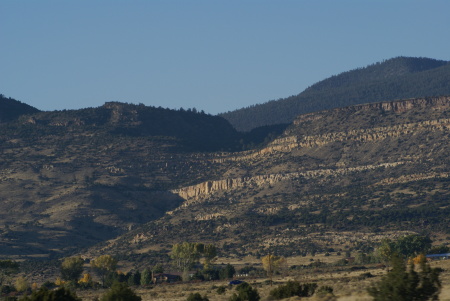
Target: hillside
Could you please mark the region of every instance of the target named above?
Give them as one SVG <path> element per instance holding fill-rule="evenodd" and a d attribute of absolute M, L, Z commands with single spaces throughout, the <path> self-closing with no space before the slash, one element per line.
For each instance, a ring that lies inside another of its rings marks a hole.
<path fill-rule="evenodd" d="M 122 259 L 132 260 L 151 251 L 167 253 L 173 243 L 186 240 L 216 243 L 223 256 L 241 256 L 272 250 L 281 255 L 298 255 L 333 248 L 370 248 L 383 237 L 414 231 L 444 237 L 449 233 L 449 157 L 450 97 L 434 97 L 360 105 L 300 115 L 289 126 L 276 129 L 280 134 L 262 146 L 246 151 L 225 151 L 235 148 L 235 142 L 243 138 L 222 118 L 194 112 L 179 111 L 120 103 L 108 103 L 101 107 L 70 111 L 41 112 L 20 117 L 15 121 L 0 124 L 0 136 L 2 159 L 0 163 L 0 248 L 1 256 L 11 258 L 64 256 L 78 251 L 87 256 L 102 253 L 120 254 Z M 268 129 L 253 132 L 261 141 Z"/>
<path fill-rule="evenodd" d="M 218 151 L 231 148 L 239 137 L 234 129 L 222 118 L 194 112 L 172 110 L 120 103 L 108 103 L 101 107 L 70 111 L 39 112 L 35 114 L 20 116 L 18 120 L 0 124 L 0 150 L 2 158 L 0 167 L 0 255 L 58 256 L 112 238 L 148 221 L 162 216 L 167 211 L 175 208 L 182 202 L 181 198 L 168 191 L 180 186 L 200 182 L 213 177 L 216 171 L 210 170 L 207 163 L 200 159 L 206 150 Z"/>
<path fill-rule="evenodd" d="M 371 249 L 384 237 L 390 237 L 411 231 L 430 235 L 435 239 L 446 237 L 450 231 L 450 192 L 448 188 L 450 169 L 448 162 L 450 134 L 450 97 L 408 99 L 407 100 L 361 105 L 301 115 L 293 123 L 280 137 L 261 149 L 237 153 L 211 154 L 203 158 L 203 163 L 218 172 L 211 179 L 192 185 L 171 189 L 172 193 L 183 198 L 183 204 L 162 217 L 109 242 L 90 250 L 90 254 L 105 253 L 119 254 L 131 260 L 140 254 L 149 254 L 149 250 L 160 252 L 169 252 L 171 244 L 186 240 L 217 244 L 223 256 L 241 257 L 250 254 L 266 254 L 270 250 L 276 254 L 288 256 L 317 252 L 332 248 L 339 250 L 352 249 Z"/>
<path fill-rule="evenodd" d="M 39 112 L 39 110 L 33 107 L 12 98 L 8 98 L 1 94 L 0 95 L 0 123 L 5 122 L 11 121 L 16 119 L 22 115 L 31 114 Z"/>
<path fill-rule="evenodd" d="M 444 241 L 449 233 L 449 164 L 450 97 L 428 97 L 359 105 L 299 115 L 290 125 L 262 128 L 245 135 L 238 134 L 224 118 L 191 111 L 173 110 L 113 102 L 94 108 L 28 114 L 0 124 L 0 213 L 0 256 L 12 258 L 47 258 L 63 256 L 77 252 L 89 257 L 102 253 L 116 254 L 122 259 L 133 261 L 138 256 L 167 253 L 173 243 L 187 240 L 217 244 L 222 255 L 238 257 L 270 250 L 282 255 L 302 255 L 332 248 L 339 249 L 372 248 L 380 239 L 411 231 L 429 234 Z M 244 144 L 253 149 L 238 151 Z"/>
<path fill-rule="evenodd" d="M 423 58 L 397 57 L 383 62 L 374 64 L 367 67 L 345 72 L 316 83 L 301 93 L 297 95 L 252 106 L 221 114 L 220 115 L 229 121 L 238 131 L 249 131 L 257 127 L 276 124 L 284 124 L 292 122 L 297 115 L 351 105 L 401 99 L 446 95 L 450 95 L 450 64 L 446 61 Z"/>

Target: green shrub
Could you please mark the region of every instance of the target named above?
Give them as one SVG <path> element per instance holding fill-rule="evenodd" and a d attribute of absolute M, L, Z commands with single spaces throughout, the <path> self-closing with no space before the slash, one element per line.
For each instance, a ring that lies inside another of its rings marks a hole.
<path fill-rule="evenodd" d="M 226 289 L 226 288 L 225 286 L 222 286 L 218 287 L 216 291 L 218 295 L 219 294 L 220 295 L 225 293 Z"/>
<path fill-rule="evenodd" d="M 44 301 L 48 300 L 69 301 L 80 301 L 82 300 L 78 298 L 75 293 L 66 288 L 62 287 L 54 291 L 46 289 L 48 288 L 43 287 L 37 291 L 33 292 L 30 296 L 26 296 L 20 299 L 22 301 Z"/>
<path fill-rule="evenodd" d="M 323 295 L 332 294 L 333 292 L 333 288 L 330 286 L 322 286 L 318 288 L 316 292 L 317 295 Z"/>
<path fill-rule="evenodd" d="M 134 291 L 130 289 L 126 283 L 122 283 L 116 282 L 111 287 L 101 298 L 100 300 L 103 301 L 124 301 L 122 300 L 131 301 L 141 301 L 142 299 L 134 293 Z"/>
<path fill-rule="evenodd" d="M 360 280 L 364 280 L 365 279 L 374 277 L 374 275 L 369 272 L 365 272 L 367 273 L 363 273 L 358 276 L 359 281 Z"/>
<path fill-rule="evenodd" d="M 56 284 L 53 282 L 48 280 L 46 281 L 42 284 L 42 287 L 45 287 L 49 289 L 52 289 L 56 287 Z"/>
<path fill-rule="evenodd" d="M 317 287 L 317 284 L 313 283 L 300 284 L 298 281 L 289 281 L 284 285 L 282 285 L 270 291 L 270 296 L 275 299 L 278 300 L 294 296 L 305 297 L 309 297 L 313 295 Z"/>
<path fill-rule="evenodd" d="M 233 294 L 229 299 L 229 301 L 259 301 L 260 297 L 258 292 L 256 288 L 255 289 L 251 287 L 252 286 L 245 282 L 240 284 L 236 287 L 237 293 L 238 294 L 234 293 Z"/>
<path fill-rule="evenodd" d="M 203 298 L 200 294 L 201 293 L 192 293 L 188 296 L 187 301 L 209 301 L 209 300 L 206 296 L 206 294 Z"/>
<path fill-rule="evenodd" d="M 4 285 L 0 286 L 0 293 L 3 294 L 9 294 L 11 292 L 15 291 L 15 288 L 12 286 L 7 285 Z"/>

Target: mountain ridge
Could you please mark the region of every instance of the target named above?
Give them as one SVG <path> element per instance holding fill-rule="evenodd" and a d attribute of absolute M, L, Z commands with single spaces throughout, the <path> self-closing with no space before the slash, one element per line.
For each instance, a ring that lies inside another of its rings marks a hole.
<path fill-rule="evenodd" d="M 448 84 L 450 80 L 450 62 L 425 58 L 419 58 L 397 57 L 383 62 L 341 73 L 318 82 L 304 90 L 300 94 L 220 114 L 219 115 L 227 119 L 238 131 L 248 131 L 259 126 L 292 122 L 297 115 L 318 111 L 363 103 L 384 101 L 417 97 L 437 96 L 450 94 L 450 88 Z"/>

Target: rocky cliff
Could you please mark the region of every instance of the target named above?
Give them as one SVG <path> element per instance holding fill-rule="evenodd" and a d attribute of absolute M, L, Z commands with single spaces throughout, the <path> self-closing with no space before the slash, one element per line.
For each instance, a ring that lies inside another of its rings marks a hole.
<path fill-rule="evenodd" d="M 385 141 L 389 140 L 410 139 L 412 143 L 416 141 L 425 148 L 427 142 L 433 135 L 442 136 L 448 135 L 450 128 L 450 118 L 444 118 L 450 115 L 450 97 L 438 97 L 434 98 L 413 99 L 362 105 L 303 115 L 299 116 L 291 127 L 286 130 L 283 137 L 276 139 L 267 146 L 259 150 L 243 152 L 238 155 L 230 155 L 224 154 L 210 160 L 215 163 L 238 162 L 250 162 L 254 164 L 261 164 L 260 160 L 270 160 L 277 156 L 289 156 L 294 157 L 291 152 L 296 152 L 305 154 L 313 150 L 322 149 L 328 145 L 338 145 L 341 149 L 343 144 L 353 148 L 352 152 L 356 155 L 363 145 L 369 145 L 373 148 L 378 147 Z M 309 178 L 340 175 L 352 172 L 394 167 L 400 164 L 413 164 L 417 160 L 431 160 L 432 155 L 422 152 L 410 154 L 398 152 L 390 154 L 385 163 L 378 158 L 369 164 L 354 165 L 349 162 L 348 167 L 344 159 L 336 162 L 329 168 L 324 168 L 291 172 L 257 175 L 208 181 L 172 191 L 187 200 L 186 204 L 220 191 L 227 191 L 244 187 L 268 185 L 288 179 Z M 340 131 L 342 127 L 332 126 L 332 122 L 339 123 L 346 122 L 346 131 Z M 317 135 L 308 135 L 314 131 Z M 375 115 L 377 120 L 373 121 Z"/>

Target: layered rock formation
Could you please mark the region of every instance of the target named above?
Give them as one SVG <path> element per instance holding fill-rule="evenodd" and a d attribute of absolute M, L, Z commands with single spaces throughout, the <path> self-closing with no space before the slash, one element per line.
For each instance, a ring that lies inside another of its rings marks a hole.
<path fill-rule="evenodd" d="M 283 137 L 276 139 L 267 146 L 259 150 L 243 152 L 238 155 L 232 155 L 222 154 L 219 158 L 215 157 L 211 161 L 217 164 L 231 162 L 249 162 L 260 165 L 264 163 L 260 160 L 276 160 L 277 156 L 286 156 L 294 158 L 293 151 L 305 154 L 332 144 L 339 146 L 343 143 L 352 148 L 352 152 L 357 155 L 364 145 L 370 145 L 374 148 L 382 146 L 383 140 L 397 141 L 403 138 L 426 143 L 426 137 L 447 135 L 450 128 L 450 118 L 443 118 L 450 114 L 450 96 L 433 98 L 404 100 L 362 105 L 302 115 L 297 118 L 292 126 L 287 129 Z M 185 205 L 189 204 L 193 200 L 206 197 L 216 192 L 233 190 L 238 188 L 270 185 L 281 181 L 302 178 L 308 179 L 326 176 L 334 176 L 382 168 L 389 168 L 404 164 L 413 164 L 418 160 L 429 159 L 429 156 L 424 157 L 420 153 L 412 154 L 397 152 L 392 154 L 386 163 L 381 158 L 374 158 L 370 164 L 357 164 L 347 167 L 345 161 L 334 162 L 330 168 L 324 168 L 272 174 L 257 175 L 208 181 L 172 191 L 188 201 Z M 340 127 L 333 126 L 333 123 L 344 123 L 347 131 L 340 131 Z M 309 132 L 316 132 L 316 135 L 308 135 Z M 373 121 L 373 117 L 377 117 L 377 121 Z"/>

